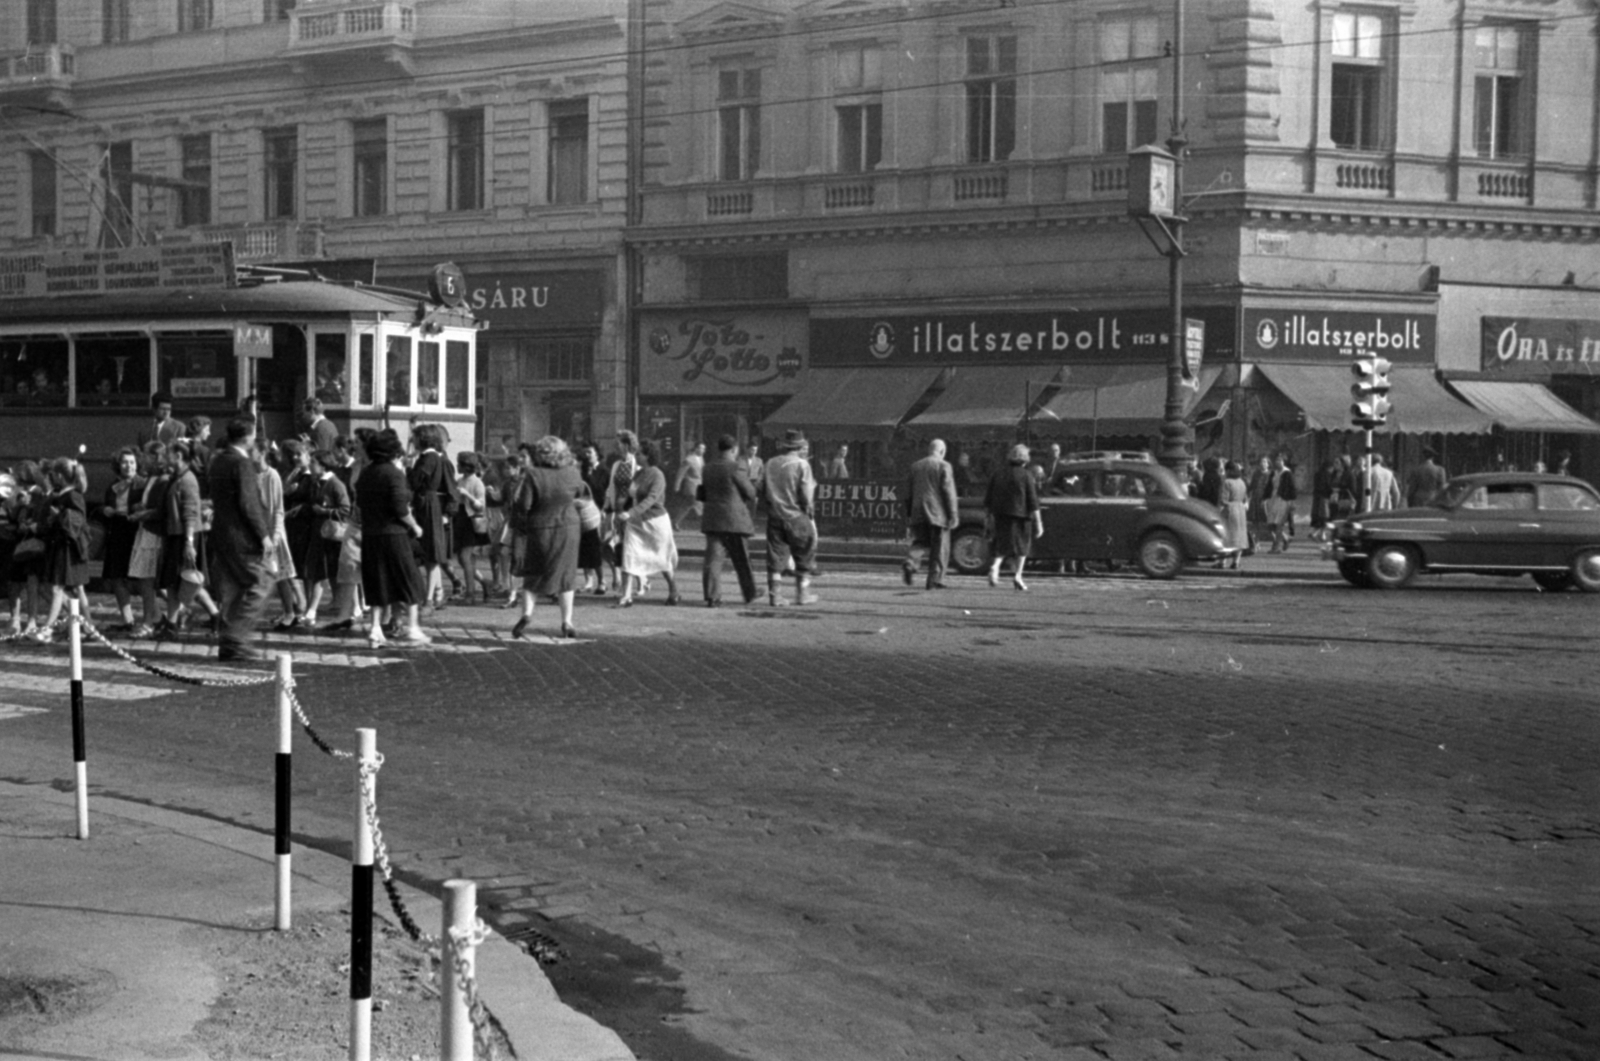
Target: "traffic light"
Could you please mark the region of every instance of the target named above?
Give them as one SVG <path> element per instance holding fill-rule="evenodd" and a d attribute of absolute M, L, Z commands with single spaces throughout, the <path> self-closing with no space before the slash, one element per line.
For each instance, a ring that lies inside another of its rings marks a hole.
<path fill-rule="evenodd" d="M 1358 381 L 1351 387 L 1351 394 L 1355 400 L 1351 407 L 1352 420 L 1357 426 L 1369 429 L 1385 424 L 1393 406 L 1387 397 L 1391 386 L 1388 374 L 1393 366 L 1388 360 L 1374 355 L 1366 355 L 1355 359 L 1351 368 Z"/>

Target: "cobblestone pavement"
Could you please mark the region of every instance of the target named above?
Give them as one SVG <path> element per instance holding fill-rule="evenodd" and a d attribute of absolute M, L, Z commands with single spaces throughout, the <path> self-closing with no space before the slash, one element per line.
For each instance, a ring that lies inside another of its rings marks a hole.
<path fill-rule="evenodd" d="M 385 831 L 399 866 L 425 879 L 473 876 L 498 923 L 576 940 L 586 934 L 659 957 L 651 982 L 683 990 L 686 1011 L 661 1028 L 620 1028 L 642 1058 L 857 1059 L 1386 1059 L 1600 1057 L 1600 784 L 1596 783 L 1599 598 L 1536 593 L 1526 580 L 1436 579 L 1403 594 L 1353 590 L 1336 581 L 1037 579 L 1027 595 L 965 579 L 940 594 L 905 589 L 894 575 L 849 570 L 824 577 L 817 608 L 665 608 L 657 592 L 626 612 L 583 600 L 578 643 L 503 641 L 508 612 L 446 610 L 439 650 L 380 655 L 331 638 L 278 638 L 296 652 L 301 696 L 322 732 L 347 747 L 353 726 L 375 725 L 386 762 L 378 787 Z M 92 779 L 118 794 L 270 825 L 271 697 L 164 686 L 172 694 L 89 702 Z M 0 775 L 70 778 L 64 698 L 16 688 L 0 718 Z M 306 744 L 296 757 L 297 829 L 321 847 L 345 844 L 350 778 Z M 7 648 L 0 666 L 29 682 L 61 673 L 60 650 Z M 91 680 L 160 686 L 101 655 L 91 654 Z M 555 610 L 541 607 L 534 628 L 554 628 Z"/>

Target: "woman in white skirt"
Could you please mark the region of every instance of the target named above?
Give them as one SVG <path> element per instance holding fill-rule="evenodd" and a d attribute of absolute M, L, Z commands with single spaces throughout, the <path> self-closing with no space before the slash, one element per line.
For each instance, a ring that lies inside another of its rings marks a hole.
<path fill-rule="evenodd" d="M 674 579 L 678 556 L 671 524 L 665 506 L 667 487 L 666 477 L 659 467 L 659 449 L 652 440 L 642 440 L 639 445 L 640 467 L 628 488 L 630 505 L 616 516 L 622 529 L 622 550 L 623 590 L 616 607 L 630 607 L 637 589 L 650 575 L 661 574 L 668 586 L 667 605 L 677 605 L 680 599 Z"/>

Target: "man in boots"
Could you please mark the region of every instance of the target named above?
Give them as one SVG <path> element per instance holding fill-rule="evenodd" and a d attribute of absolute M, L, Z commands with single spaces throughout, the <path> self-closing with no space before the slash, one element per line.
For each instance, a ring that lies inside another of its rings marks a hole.
<path fill-rule="evenodd" d="M 788 604 L 781 594 L 781 580 L 791 561 L 796 578 L 795 604 L 806 605 L 816 603 L 818 598 L 810 592 L 810 580 L 816 569 L 817 532 L 812 517 L 816 482 L 807 457 L 808 443 L 800 429 L 789 429 L 778 445 L 778 454 L 768 461 L 764 470 L 764 487 L 767 504 L 767 561 L 769 600 L 771 607 Z"/>

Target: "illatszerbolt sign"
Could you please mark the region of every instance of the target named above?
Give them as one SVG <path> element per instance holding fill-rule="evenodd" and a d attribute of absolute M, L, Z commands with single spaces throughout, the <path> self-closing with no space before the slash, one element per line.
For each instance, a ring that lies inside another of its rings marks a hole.
<path fill-rule="evenodd" d="M 1407 313 L 1247 309 L 1244 314 L 1245 354 L 1248 359 L 1267 361 L 1331 361 L 1376 354 L 1396 363 L 1433 363 L 1436 340 L 1436 319 L 1430 315 Z"/>

